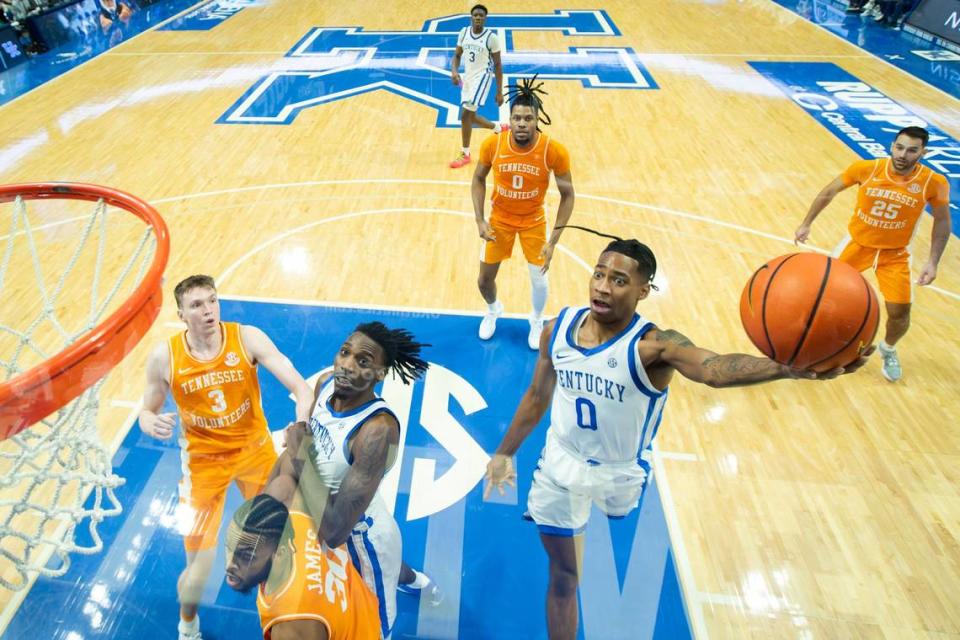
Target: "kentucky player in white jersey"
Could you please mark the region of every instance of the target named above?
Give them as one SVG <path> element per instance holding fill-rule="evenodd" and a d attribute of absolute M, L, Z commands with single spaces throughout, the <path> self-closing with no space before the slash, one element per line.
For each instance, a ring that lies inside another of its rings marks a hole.
<path fill-rule="evenodd" d="M 470 162 L 470 143 L 473 124 L 497 131 L 508 129 L 509 125 L 490 121 L 479 114 L 478 110 L 485 102 L 491 86 L 495 86 L 495 101 L 498 106 L 503 105 L 501 50 L 501 44 L 497 33 L 484 27 L 488 11 L 484 5 L 478 4 L 471 9 L 471 24 L 459 32 L 456 49 L 451 64 L 451 77 L 453 84 L 461 86 L 461 126 L 462 150 L 449 166 L 453 168 L 460 168 Z M 464 74 L 459 73 L 461 58 L 464 64 Z"/>
<path fill-rule="evenodd" d="M 320 531 L 331 548 L 346 544 L 354 564 L 379 602 L 383 638 L 389 638 L 396 614 L 396 593 L 399 582 L 406 592 L 426 590 L 433 604 L 439 603 L 439 593 L 428 577 L 402 564 L 401 556 L 402 544 L 398 525 L 376 489 L 395 461 L 400 435 L 399 422 L 384 400 L 373 391 L 391 369 L 405 384 L 420 378 L 429 365 L 419 357 L 421 346 L 406 329 L 389 329 L 379 321 L 359 325 L 341 346 L 335 358 L 333 370 L 321 376 L 316 385 L 316 397 L 307 431 L 292 428 L 286 444 L 294 451 L 300 451 L 301 441 L 309 433 L 309 455 L 320 481 L 318 488 L 311 488 L 314 505 L 316 492 L 330 492 L 319 522 Z"/>
<path fill-rule="evenodd" d="M 719 354 L 697 347 L 678 331 L 661 329 L 635 313 L 638 302 L 648 296 L 656 270 L 656 260 L 650 249 L 639 241 L 615 239 L 602 252 L 591 279 L 589 307 L 565 309 L 543 329 L 533 381 L 524 396 L 505 435 L 488 466 L 485 498 L 495 485 L 502 494 L 504 484 L 516 485 L 512 457 L 552 404 L 550 425 L 528 498 L 528 515 L 537 523 L 550 566 L 547 600 L 547 623 L 550 640 L 574 640 L 578 626 L 577 591 L 581 533 L 585 530 L 592 503 L 612 519 L 625 516 L 638 505 L 650 467 L 651 445 L 661 419 L 669 383 L 675 370 L 688 379 L 715 387 L 746 385 L 784 378 L 829 379 L 857 369 L 866 362 L 865 356 L 849 367 L 819 374 L 792 369 L 771 360 L 742 354 Z"/>

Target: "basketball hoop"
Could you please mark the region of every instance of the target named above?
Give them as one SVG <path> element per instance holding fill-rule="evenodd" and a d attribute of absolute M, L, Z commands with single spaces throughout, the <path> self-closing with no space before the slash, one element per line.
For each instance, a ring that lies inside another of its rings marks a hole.
<path fill-rule="evenodd" d="M 0 237 L 0 299 L 5 301 L 4 280 L 10 267 L 14 244 L 22 237 L 27 242 L 42 309 L 36 318 L 16 318 L 18 326 L 9 326 L 10 318 L 0 323 L 0 335 L 15 344 L 12 353 L 0 352 L 0 584 L 9 589 L 21 589 L 30 583 L 31 574 L 62 575 L 69 566 L 69 553 L 95 553 L 103 547 L 95 526 L 106 517 L 122 511 L 112 491 L 124 481 L 112 472 L 111 455 L 101 441 L 97 428 L 98 392 L 104 378 L 142 338 L 157 317 L 161 304 L 162 275 L 169 256 L 169 235 L 164 221 L 151 205 L 128 193 L 98 185 L 73 183 L 0 184 L 0 203 L 14 203 L 9 236 Z M 37 244 L 38 228 L 31 224 L 26 201 L 77 200 L 96 203 L 93 213 L 60 222 L 78 222 L 84 227 L 54 287 L 46 286 Z M 135 215 L 146 224 L 127 261 L 121 263 L 119 275 L 102 300 L 98 295 L 106 246 L 108 207 L 114 207 Z M 56 315 L 60 295 L 77 293 L 64 287 L 77 262 L 89 255 L 93 264 L 90 309 L 82 318 L 80 330 L 68 330 Z M 89 519 L 90 546 L 77 546 L 74 533 L 78 524 Z M 45 321 L 55 339 L 38 340 L 36 335 Z M 52 552 L 61 558 L 60 568 L 48 569 L 45 562 Z M 5 577 L 8 563 L 18 575 L 13 581 Z M 84 506 L 92 492 L 92 507 Z M 43 361 L 22 365 L 28 359 Z"/>

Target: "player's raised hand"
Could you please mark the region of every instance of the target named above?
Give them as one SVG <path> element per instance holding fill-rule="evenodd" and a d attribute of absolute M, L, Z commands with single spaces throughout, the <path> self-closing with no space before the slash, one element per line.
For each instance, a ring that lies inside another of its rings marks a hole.
<path fill-rule="evenodd" d="M 496 239 L 495 233 L 493 227 L 485 220 L 478 223 L 478 231 L 481 238 L 488 241 L 495 241 Z"/>
<path fill-rule="evenodd" d="M 800 225 L 795 232 L 795 237 L 794 241 L 795 245 L 806 243 L 809 237 L 810 231 L 811 229 L 809 225 Z"/>
<path fill-rule="evenodd" d="M 288 424 L 284 432 L 284 446 L 292 451 L 294 456 L 299 452 L 302 442 L 306 435 L 308 423 L 301 421 Z"/>
<path fill-rule="evenodd" d="M 175 413 L 163 413 L 161 414 L 152 414 L 145 416 L 141 416 L 140 423 L 141 430 L 148 436 L 161 440 L 168 440 L 172 435 L 175 424 Z"/>
<path fill-rule="evenodd" d="M 931 284 L 935 279 L 937 275 L 937 267 L 933 263 L 928 261 L 923 268 L 916 282 L 919 286 L 925 286 Z"/>
<path fill-rule="evenodd" d="M 489 496 L 493 487 L 496 486 L 501 496 L 505 495 L 504 483 L 512 487 L 516 487 L 515 479 L 516 475 L 511 456 L 495 453 L 488 464 L 485 478 L 488 482 L 484 489 L 483 498 L 485 501 Z"/>

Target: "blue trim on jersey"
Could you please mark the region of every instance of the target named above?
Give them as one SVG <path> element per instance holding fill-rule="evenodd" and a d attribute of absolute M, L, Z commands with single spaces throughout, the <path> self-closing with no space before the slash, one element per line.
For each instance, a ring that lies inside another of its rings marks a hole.
<path fill-rule="evenodd" d="M 581 347 L 575 343 L 575 337 L 573 334 L 583 314 L 590 310 L 588 308 L 584 308 L 579 311 L 569 324 L 566 334 L 566 338 L 568 345 L 585 355 L 593 355 L 611 346 L 627 333 L 633 329 L 640 317 L 636 312 L 627 327 L 604 343 L 595 347 L 587 349 Z"/>
<path fill-rule="evenodd" d="M 342 418 L 354 416 L 370 407 L 372 404 L 382 400 L 383 399 L 377 396 L 371 400 L 351 410 L 344 412 L 338 412 L 334 410 L 330 403 L 330 398 L 325 399 L 325 404 L 327 409 L 333 417 Z"/>
<path fill-rule="evenodd" d="M 551 336 L 549 348 L 549 353 L 552 360 L 552 355 L 554 350 L 554 346 L 566 313 L 570 307 L 563 307 L 557 317 Z"/>
<path fill-rule="evenodd" d="M 347 540 L 347 545 L 348 551 L 351 557 L 351 561 L 356 571 L 362 575 L 362 568 L 358 553 L 352 537 L 355 535 L 352 531 Z"/>
<path fill-rule="evenodd" d="M 538 529 L 542 534 L 561 537 L 572 537 L 581 533 L 586 529 L 586 525 L 576 528 L 555 527 L 555 526 L 537 524 Z"/>
<path fill-rule="evenodd" d="M 372 543 L 370 542 L 366 530 L 360 534 L 365 548 L 370 559 L 374 574 L 374 580 L 379 606 L 379 611 L 383 638 L 387 638 L 390 633 L 390 627 L 388 621 L 386 608 L 382 573 L 375 549 Z"/>
<path fill-rule="evenodd" d="M 349 445 L 350 441 L 357 431 L 362 426 L 373 417 L 383 413 L 387 413 L 394 417 L 398 424 L 398 436 L 399 434 L 399 421 L 395 415 L 384 402 L 384 406 L 375 410 L 356 424 L 347 435 L 343 443 L 343 454 L 349 465 L 352 465 L 353 461 L 352 453 L 349 449 Z"/>
<path fill-rule="evenodd" d="M 637 365 L 637 353 L 636 344 L 654 325 L 648 322 L 637 334 L 631 341 L 628 350 L 628 365 L 632 379 L 639 390 L 650 398 L 658 398 L 666 394 L 669 389 L 657 390 L 647 386 L 642 380 L 639 375 Z"/>
<path fill-rule="evenodd" d="M 652 417 L 658 403 L 660 399 L 656 399 L 649 402 L 642 429 L 637 454 L 637 459 L 639 460 L 643 450 L 645 447 L 646 434 Z M 657 422 L 659 425 L 659 418 Z"/>
<path fill-rule="evenodd" d="M 610 520 L 622 520 L 626 518 L 626 514 L 624 515 L 615 515 L 605 514 L 609 521 Z"/>

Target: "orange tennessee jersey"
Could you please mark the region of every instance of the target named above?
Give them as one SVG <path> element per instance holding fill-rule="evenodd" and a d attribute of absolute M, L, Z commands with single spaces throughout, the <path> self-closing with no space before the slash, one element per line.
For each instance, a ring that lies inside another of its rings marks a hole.
<path fill-rule="evenodd" d="M 856 207 L 848 227 L 851 238 L 860 245 L 873 248 L 901 248 L 909 245 L 921 213 L 928 201 L 933 207 L 949 203 L 949 185 L 945 177 L 918 163 L 910 176 L 901 176 L 895 173 L 888 158 L 855 162 L 847 168 L 841 176 L 844 186 L 859 184 Z"/>
<path fill-rule="evenodd" d="M 566 148 L 543 133 L 539 133 L 536 143 L 527 151 L 518 151 L 513 145 L 510 131 L 488 137 L 481 145 L 480 162 L 491 166 L 494 178 L 492 201 L 491 223 L 503 224 L 520 229 L 531 228 L 545 221 L 543 205 L 550 174 L 563 175 L 570 171 L 570 158 Z"/>
<path fill-rule="evenodd" d="M 269 433 L 262 408 L 256 365 L 252 364 L 242 345 L 239 323 L 222 322 L 223 345 L 218 355 L 210 361 L 200 361 L 190 354 L 186 340 L 186 332 L 171 336 L 168 343 L 171 363 L 170 380 L 171 392 L 178 408 L 187 445 L 191 452 L 213 453 L 245 448 L 262 440 Z"/>
<path fill-rule="evenodd" d="M 298 620 L 315 620 L 323 623 L 327 629 L 330 640 L 378 640 L 380 636 L 380 624 L 377 599 L 369 590 L 352 564 L 345 545 L 332 549 L 317 540 L 315 527 L 309 515 L 298 511 L 289 511 L 289 518 L 294 530 L 294 542 L 293 567 L 288 580 L 271 594 L 265 594 L 262 584 L 258 590 L 257 604 L 265 640 L 270 640 L 272 626 L 285 621 Z"/>

